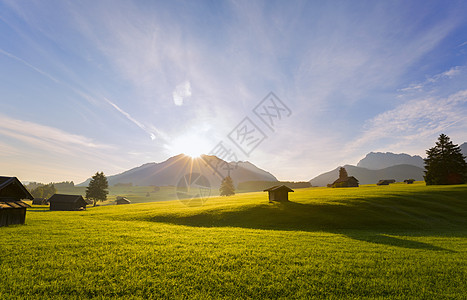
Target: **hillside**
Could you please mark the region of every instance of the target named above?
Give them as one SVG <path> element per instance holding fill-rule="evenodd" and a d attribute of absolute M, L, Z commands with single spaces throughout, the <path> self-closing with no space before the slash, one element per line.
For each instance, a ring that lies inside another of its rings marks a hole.
<path fill-rule="evenodd" d="M 366 169 L 375 170 L 387 168 L 393 166 L 405 164 L 406 165 L 412 165 L 416 166 L 420 168 L 424 168 L 424 163 L 423 158 L 417 155 L 413 156 L 404 153 L 396 154 L 389 152 L 384 153 L 380 152 L 370 152 L 361 160 L 357 163 L 357 167 L 366 168 Z"/>
<path fill-rule="evenodd" d="M 191 173 L 196 173 L 204 175 L 209 181 L 211 187 L 219 187 L 222 177 L 215 172 L 220 171 L 223 177 L 227 175 L 227 171 L 224 168 L 228 165 L 225 161 L 213 156 L 202 155 L 202 157 L 193 159 L 187 155 L 180 154 L 160 163 L 148 163 L 121 173 L 107 177 L 110 186 L 119 183 L 131 183 L 138 186 L 176 186 L 185 175 Z M 277 181 L 276 177 L 248 162 L 240 162 L 236 163 L 231 163 L 231 176 L 235 184 L 245 181 Z M 90 179 L 78 185 L 81 186 L 87 186 Z"/>
<path fill-rule="evenodd" d="M 467 142 L 466 142 L 461 145 L 460 146 L 462 154 L 467 157 Z"/>
<path fill-rule="evenodd" d="M 187 207 L 178 201 L 97 207 L 78 212 L 48 211 L 41 207 L 28 209 L 25 225 L 0 228 L 0 251 L 5 254 L 0 261 L 0 299 L 165 299 L 169 298 L 212 299 L 228 298 L 237 299 L 329 299 L 463 299 L 465 295 L 467 206 L 467 185 L 451 186 L 425 186 L 422 182 L 411 185 L 399 184 L 342 189 L 316 188 L 300 189 L 290 195 L 290 202 L 269 204 L 266 193 L 253 193 L 211 198 L 203 206 Z"/>
<path fill-rule="evenodd" d="M 418 181 L 423 181 L 424 169 L 411 165 L 399 165 L 377 170 L 371 170 L 350 165 L 345 165 L 348 175 L 356 177 L 359 181 L 360 184 L 376 184 L 381 179 L 394 179 L 398 182 L 401 182 L 406 179 L 414 179 Z M 310 183 L 314 186 L 324 186 L 335 181 L 339 177 L 338 174 L 339 167 L 331 171 L 322 174 L 310 180 Z"/>

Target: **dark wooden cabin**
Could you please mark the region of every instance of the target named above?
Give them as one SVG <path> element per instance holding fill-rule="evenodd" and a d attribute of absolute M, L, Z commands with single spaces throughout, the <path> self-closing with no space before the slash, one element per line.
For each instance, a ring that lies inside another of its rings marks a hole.
<path fill-rule="evenodd" d="M 32 202 L 32 205 L 48 205 L 48 199 L 44 198 L 34 198 Z"/>
<path fill-rule="evenodd" d="M 32 200 L 33 198 L 29 192 L 23 185 L 16 177 L 0 177 L 0 227 L 5 226 L 16 224 L 24 224 L 26 216 L 26 209 L 30 206 L 22 201 L 22 199 L 28 199 Z"/>
<path fill-rule="evenodd" d="M 288 193 L 290 192 L 294 192 L 293 190 L 288 187 L 284 185 L 279 185 L 281 186 L 274 186 L 264 190 L 264 192 L 268 192 L 269 200 L 269 202 L 276 201 L 288 201 Z"/>
<path fill-rule="evenodd" d="M 332 187 L 358 187 L 359 185 L 359 180 L 352 176 L 351 176 L 344 178 L 340 178 L 333 182 Z"/>
<path fill-rule="evenodd" d="M 89 203 L 80 195 L 73 195 L 59 194 L 55 194 L 49 198 L 50 210 L 59 211 L 75 211 L 82 210 L 86 209 L 86 205 Z"/>
<path fill-rule="evenodd" d="M 124 197 L 117 197 L 116 201 L 115 199 L 115 204 L 118 205 L 131 204 L 131 201 Z"/>
<path fill-rule="evenodd" d="M 389 179 L 384 179 L 386 180 L 379 180 L 377 184 L 378 185 L 388 185 L 392 183 L 394 183 L 397 181 L 393 179 L 387 180 Z"/>

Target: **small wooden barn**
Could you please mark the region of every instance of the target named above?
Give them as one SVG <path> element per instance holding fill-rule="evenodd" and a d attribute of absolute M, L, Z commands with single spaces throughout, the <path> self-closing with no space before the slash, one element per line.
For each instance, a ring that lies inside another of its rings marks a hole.
<path fill-rule="evenodd" d="M 393 179 L 386 179 L 384 180 L 379 180 L 377 184 L 378 186 L 383 185 L 388 185 L 392 183 L 394 183 L 397 181 Z"/>
<path fill-rule="evenodd" d="M 333 182 L 332 187 L 358 187 L 359 185 L 359 180 L 352 176 L 351 176 L 344 178 L 340 178 Z"/>
<path fill-rule="evenodd" d="M 268 192 L 269 200 L 269 202 L 276 201 L 288 201 L 288 193 L 290 192 L 294 192 L 293 190 L 288 187 L 284 185 L 279 185 L 281 186 L 274 186 L 264 190 L 264 192 Z"/>
<path fill-rule="evenodd" d="M 48 200 L 45 198 L 34 198 L 32 201 L 32 205 L 48 205 Z"/>
<path fill-rule="evenodd" d="M 26 209 L 31 206 L 21 201 L 23 199 L 28 199 L 32 200 L 33 198 L 29 192 L 23 185 L 16 177 L 0 177 L 0 227 L 5 226 L 16 224 L 24 224 L 26 215 Z"/>
<path fill-rule="evenodd" d="M 131 204 L 131 201 L 124 197 L 117 197 L 116 201 L 115 199 L 115 204 L 118 205 Z"/>
<path fill-rule="evenodd" d="M 86 209 L 86 205 L 89 204 L 85 200 L 81 195 L 73 195 L 59 194 L 55 194 L 49 198 L 50 210 L 57 211 L 73 211 L 82 210 Z"/>

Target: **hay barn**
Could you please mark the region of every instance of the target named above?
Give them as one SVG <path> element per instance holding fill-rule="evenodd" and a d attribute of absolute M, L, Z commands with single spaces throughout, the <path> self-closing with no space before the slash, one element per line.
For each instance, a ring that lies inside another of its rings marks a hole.
<path fill-rule="evenodd" d="M 387 180 L 387 179 L 385 180 L 379 180 L 377 184 L 375 184 L 379 186 L 382 185 L 388 185 L 392 183 L 394 183 L 397 181 L 393 179 Z"/>
<path fill-rule="evenodd" d="M 32 200 L 33 198 L 29 192 L 23 185 L 16 177 L 0 177 L 0 227 L 5 226 L 17 224 L 24 224 L 26 216 L 26 209 L 31 206 L 21 201 L 23 199 L 28 199 Z"/>
<path fill-rule="evenodd" d="M 59 211 L 75 211 L 82 210 L 86 209 L 86 205 L 89 203 L 80 195 L 73 195 L 59 194 L 55 194 L 49 198 L 50 210 Z"/>
<path fill-rule="evenodd" d="M 124 197 L 117 197 L 116 201 L 115 199 L 115 204 L 118 205 L 131 204 L 131 201 Z"/>
<path fill-rule="evenodd" d="M 340 178 L 333 182 L 332 187 L 358 187 L 359 185 L 359 180 L 352 176 L 350 176 L 346 178 Z"/>
<path fill-rule="evenodd" d="M 32 201 L 32 205 L 48 205 L 48 200 L 45 198 L 34 198 Z"/>
<path fill-rule="evenodd" d="M 288 193 L 290 192 L 294 192 L 293 190 L 288 187 L 284 185 L 280 185 L 282 186 L 274 186 L 264 190 L 264 192 L 268 192 L 269 200 L 269 202 L 276 201 L 282 201 L 280 202 L 288 201 Z"/>

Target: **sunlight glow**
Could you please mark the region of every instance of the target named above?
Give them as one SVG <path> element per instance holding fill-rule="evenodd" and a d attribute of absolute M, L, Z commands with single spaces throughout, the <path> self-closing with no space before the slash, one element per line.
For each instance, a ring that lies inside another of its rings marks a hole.
<path fill-rule="evenodd" d="M 209 150 L 209 143 L 203 138 L 197 136 L 187 135 L 183 135 L 173 140 L 167 148 L 170 154 L 170 155 L 174 156 L 182 153 L 193 158 L 196 158 L 203 154 L 208 154 Z"/>

